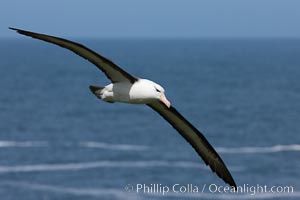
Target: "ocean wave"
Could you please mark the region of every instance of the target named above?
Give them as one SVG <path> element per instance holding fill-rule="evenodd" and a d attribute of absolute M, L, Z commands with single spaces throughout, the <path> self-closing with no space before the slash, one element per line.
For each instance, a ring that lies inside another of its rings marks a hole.
<path fill-rule="evenodd" d="M 43 164 L 29 165 L 7 166 L 0 166 L 0 173 L 12 173 L 25 172 L 48 171 L 69 171 L 84 170 L 96 168 L 124 168 L 128 167 L 129 168 L 135 168 L 158 167 L 162 167 L 193 168 L 197 168 L 210 169 L 202 164 L 194 162 L 178 161 L 99 161 L 97 162 L 72 163 L 58 164 Z"/>
<path fill-rule="evenodd" d="M 0 148 L 17 147 L 25 148 L 28 147 L 45 147 L 49 146 L 49 145 L 47 141 L 0 141 Z"/>
<path fill-rule="evenodd" d="M 238 154 L 247 153 L 272 153 L 290 151 L 300 151 L 300 144 L 293 144 L 289 145 L 279 145 L 263 147 L 242 147 L 232 148 L 220 147 L 215 149 L 220 153 L 228 153 L 232 154 L 234 153 Z"/>
<path fill-rule="evenodd" d="M 94 148 L 104 149 L 109 150 L 130 151 L 142 151 L 146 150 L 150 148 L 149 146 L 138 145 L 126 144 L 113 144 L 101 142 L 88 141 L 84 142 L 74 143 L 67 142 L 63 143 L 57 143 L 59 144 L 54 143 L 50 143 L 47 141 L 0 141 L 0 148 L 20 148 L 41 147 L 47 147 L 56 146 L 61 145 L 59 146 L 75 147 Z"/>
<path fill-rule="evenodd" d="M 268 153 L 287 152 L 291 152 L 300 151 L 300 144 L 295 144 L 285 145 L 279 144 L 277 145 L 271 146 L 253 147 L 249 146 L 241 147 L 233 147 L 235 148 L 227 147 L 217 147 L 216 149 L 218 153 L 229 154 L 239 154 L 262 153 Z M 142 145 L 124 144 L 117 144 L 100 142 L 88 141 L 84 141 L 77 143 L 60 143 L 61 146 L 75 147 L 92 148 L 96 148 L 108 150 L 125 151 L 145 151 L 153 148 L 149 146 Z M 57 146 L 57 144 L 51 144 L 47 141 L 0 141 L 0 148 L 29 148 L 46 147 Z"/>
<path fill-rule="evenodd" d="M 140 145 L 122 144 L 113 144 L 98 142 L 90 141 L 86 141 L 88 142 L 81 142 L 78 144 L 82 147 L 91 148 L 97 148 L 111 150 L 131 151 L 135 151 L 146 150 L 150 148 L 147 146 Z"/>

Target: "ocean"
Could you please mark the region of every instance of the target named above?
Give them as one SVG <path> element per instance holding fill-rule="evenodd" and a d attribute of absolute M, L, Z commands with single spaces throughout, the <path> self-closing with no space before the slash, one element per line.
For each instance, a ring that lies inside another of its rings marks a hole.
<path fill-rule="evenodd" d="M 130 199 L 145 200 L 162 199 L 166 200 L 187 199 L 277 199 L 300 199 L 300 40 L 288 39 L 149 39 L 111 39 L 105 40 L 79 39 L 75 40 L 84 44 L 112 60 L 127 71 L 139 77 L 152 80 L 162 85 L 166 91 L 166 95 L 176 109 L 201 131 L 218 152 L 226 164 L 239 187 L 238 191 L 229 191 L 225 183 L 213 173 L 192 148 L 171 126 L 156 113 L 147 106 L 117 103 L 111 104 L 100 101 L 89 90 L 88 85 L 105 85 L 110 83 L 103 73 L 89 62 L 62 48 L 43 42 L 20 36 L 20 39 L 0 39 L 0 89 L 0 199 L 11 200 L 28 199 L 32 200 L 81 199 L 92 199 L 119 200 Z"/>

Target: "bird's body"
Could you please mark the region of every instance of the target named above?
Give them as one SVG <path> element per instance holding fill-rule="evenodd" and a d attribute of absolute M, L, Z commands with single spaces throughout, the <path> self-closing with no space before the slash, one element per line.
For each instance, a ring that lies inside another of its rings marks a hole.
<path fill-rule="evenodd" d="M 235 182 L 226 166 L 218 154 L 206 139 L 201 132 L 197 129 L 180 114 L 171 104 L 167 99 L 165 95 L 165 90 L 158 84 L 146 79 L 138 78 L 128 73 L 106 58 L 82 45 L 68 40 L 48 35 L 31 32 L 13 28 L 9 29 L 15 30 L 19 33 L 28 36 L 55 44 L 67 49 L 86 59 L 95 65 L 110 79 L 112 83 L 104 87 L 94 86 L 90 86 L 90 90 L 99 98 L 109 103 L 120 102 L 134 104 L 145 104 L 160 114 L 164 119 L 170 123 L 172 127 L 178 131 L 195 150 L 198 154 L 211 169 L 214 172 L 227 183 L 236 188 Z"/>
<path fill-rule="evenodd" d="M 164 89 L 158 84 L 152 81 L 145 79 L 138 79 L 135 83 L 131 83 L 127 81 L 112 83 L 104 87 L 90 86 L 91 91 L 99 98 L 105 101 L 110 103 L 119 102 L 134 104 L 150 104 L 156 101 L 156 100 L 163 99 L 163 102 L 165 102 L 166 106 L 170 107 L 170 104 L 166 98 L 164 94 Z"/>

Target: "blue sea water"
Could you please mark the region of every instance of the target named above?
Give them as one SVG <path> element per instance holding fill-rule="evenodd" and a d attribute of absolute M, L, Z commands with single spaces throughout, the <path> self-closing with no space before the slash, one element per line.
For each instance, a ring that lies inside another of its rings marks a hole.
<path fill-rule="evenodd" d="M 110 82 L 97 68 L 85 60 L 62 48 L 27 38 L 21 38 L 16 40 L 0 40 L 0 54 L 0 193 L 1 199 L 13 200 L 26 199 L 34 200 L 71 199 L 105 199 L 109 200 L 130 199 L 229 199 L 300 199 L 300 191 L 300 40 L 268 40 L 260 39 L 236 40 L 232 39 L 222 40 L 86 40 L 78 40 L 115 62 L 134 75 L 156 81 L 166 89 L 166 95 L 174 107 L 202 132 L 219 153 L 228 167 L 238 185 L 249 189 L 238 194 L 221 190 L 225 185 L 204 163 L 188 143 L 156 113 L 144 105 L 110 104 L 100 101 L 89 92 L 88 85 L 105 85 Z M 136 190 L 140 185 L 154 188 L 155 184 L 161 188 L 165 186 L 171 189 L 176 183 L 186 188 L 189 184 L 200 191 L 167 192 Z M 279 188 L 279 192 L 253 192 L 256 186 L 266 186 L 269 191 L 272 186 Z M 281 191 L 286 186 L 291 186 L 294 191 Z M 221 191 L 215 191 L 215 186 L 220 187 Z"/>

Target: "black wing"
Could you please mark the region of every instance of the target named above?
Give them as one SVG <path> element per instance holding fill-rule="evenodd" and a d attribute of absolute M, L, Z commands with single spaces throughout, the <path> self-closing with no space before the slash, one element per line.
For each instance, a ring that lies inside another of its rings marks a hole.
<path fill-rule="evenodd" d="M 138 80 L 136 78 L 119 67 L 111 61 L 108 59 L 102 56 L 82 45 L 65 39 L 47 35 L 27 31 L 14 28 L 9 29 L 14 30 L 21 34 L 32 37 L 33 38 L 38 39 L 55 44 L 64 48 L 66 48 L 80 56 L 88 60 L 98 67 L 99 69 L 103 71 L 108 78 L 114 83 L 116 82 L 129 81 L 133 83 Z"/>
<path fill-rule="evenodd" d="M 236 185 L 229 171 L 222 160 L 218 154 L 206 139 L 200 131 L 199 131 L 190 123 L 173 107 L 168 108 L 161 102 L 157 102 L 147 105 L 157 112 L 177 130 L 192 146 L 205 162 L 207 166 L 208 164 L 213 172 L 214 172 L 227 183 L 232 186 L 236 188 Z"/>

